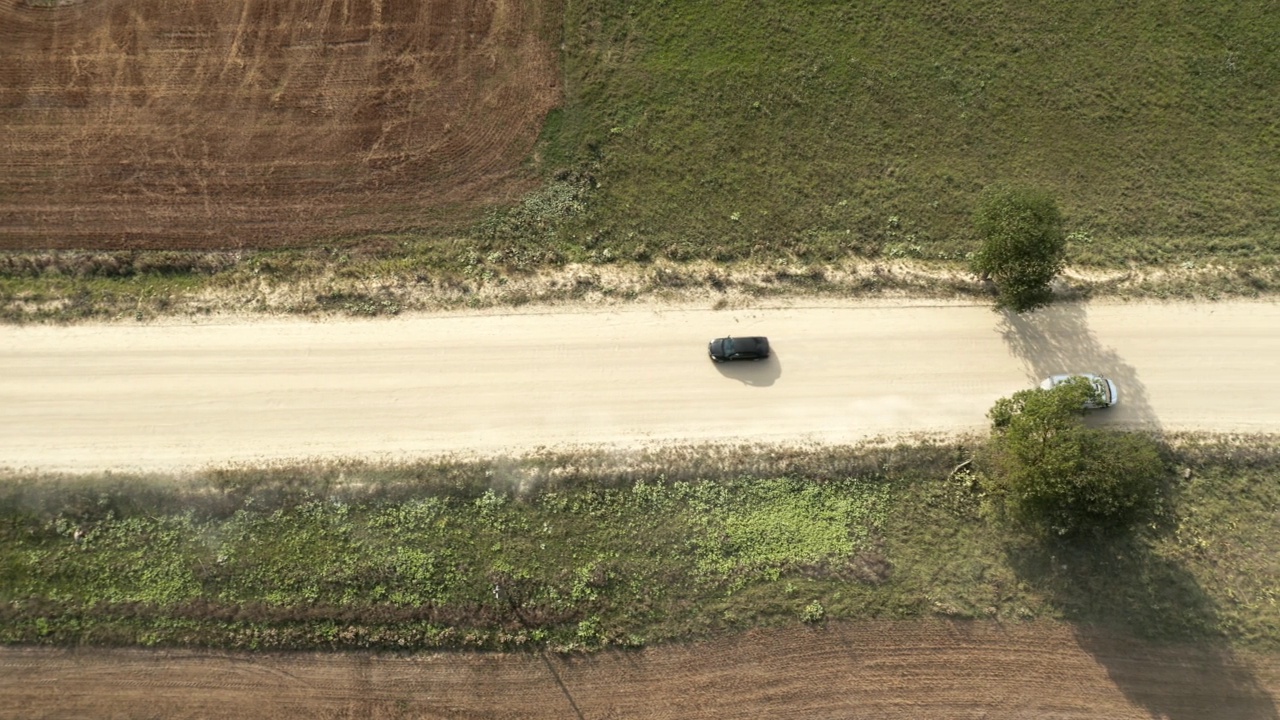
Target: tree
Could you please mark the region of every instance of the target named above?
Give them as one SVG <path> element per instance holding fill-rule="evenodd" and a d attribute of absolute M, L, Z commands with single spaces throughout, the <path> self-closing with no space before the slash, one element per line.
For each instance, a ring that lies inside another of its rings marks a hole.
<path fill-rule="evenodd" d="M 975 227 L 982 244 L 971 261 L 974 271 L 994 281 L 998 293 L 996 306 L 1022 312 L 1048 304 L 1052 298 L 1049 284 L 1064 267 L 1066 242 L 1061 215 L 1053 199 L 1046 193 L 1032 189 L 998 186 L 984 191 L 974 215 Z"/>
<path fill-rule="evenodd" d="M 998 401 L 988 414 L 993 423 L 993 435 L 987 458 L 995 488 L 1016 520 L 1034 528 L 1060 535 L 1072 535 L 1091 530 L 1114 532 L 1126 529 L 1149 512 L 1157 499 L 1165 467 L 1155 441 L 1143 435 L 1090 428 L 1084 424 L 1085 404 L 1096 390 L 1086 378 L 1076 378 L 1050 390 L 1036 389 L 1021 391 Z"/>

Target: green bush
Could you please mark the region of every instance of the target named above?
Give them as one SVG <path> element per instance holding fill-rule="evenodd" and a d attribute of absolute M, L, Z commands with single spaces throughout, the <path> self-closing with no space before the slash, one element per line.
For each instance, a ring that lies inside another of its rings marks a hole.
<path fill-rule="evenodd" d="M 1052 298 L 1050 283 L 1064 268 L 1066 243 L 1062 217 L 1054 200 L 1046 193 L 1026 188 L 994 187 L 983 193 L 974 215 L 975 228 L 981 240 L 981 247 L 974 255 L 972 262 L 975 271 L 994 280 L 998 293 L 996 306 L 1022 312 L 1048 304 Z"/>
<path fill-rule="evenodd" d="M 1073 535 L 1088 531 L 1117 532 L 1127 529 L 1153 509 L 1165 470 L 1157 443 L 1148 436 L 1086 427 L 1083 421 L 1084 407 L 1094 389 L 1083 377 L 1060 385 L 1051 390 L 1035 389 L 1022 391 L 998 401 L 990 412 L 994 433 L 987 455 L 992 482 L 1014 521 L 1058 535 Z"/>
<path fill-rule="evenodd" d="M 825 608 L 820 601 L 815 600 L 811 602 L 802 610 L 801 617 L 804 622 L 810 624 L 814 624 L 819 623 L 825 620 L 826 614 Z"/>

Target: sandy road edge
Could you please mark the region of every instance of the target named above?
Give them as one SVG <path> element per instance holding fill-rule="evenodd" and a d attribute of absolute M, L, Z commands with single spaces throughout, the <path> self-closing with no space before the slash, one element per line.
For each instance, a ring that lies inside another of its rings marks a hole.
<path fill-rule="evenodd" d="M 639 303 L 710 306 L 720 308 L 752 307 L 760 303 L 945 301 L 990 303 L 991 289 L 960 264 L 899 259 L 880 261 L 853 258 L 839 263 L 809 264 L 787 262 L 718 264 L 702 261 L 678 263 L 660 260 L 644 264 L 577 264 L 528 270 L 481 268 L 459 275 L 424 268 L 407 277 L 372 268 L 366 273 L 327 264 L 313 270 L 276 276 L 260 274 L 235 260 L 228 269 L 202 280 L 191 291 L 161 285 L 139 292 L 122 281 L 118 292 L 107 291 L 90 298 L 76 292 L 76 282 L 53 276 L 46 287 L 29 288 L 2 299 L 0 322 L 129 323 L 179 319 L 242 322 L 281 316 L 322 319 L 381 317 L 414 312 L 552 312 L 585 308 L 614 308 Z M 1104 299 L 1157 301 L 1170 299 L 1210 302 L 1220 299 L 1273 298 L 1280 285 L 1280 268 L 1246 268 L 1226 264 L 1109 270 L 1070 267 L 1054 286 L 1060 300 Z"/>

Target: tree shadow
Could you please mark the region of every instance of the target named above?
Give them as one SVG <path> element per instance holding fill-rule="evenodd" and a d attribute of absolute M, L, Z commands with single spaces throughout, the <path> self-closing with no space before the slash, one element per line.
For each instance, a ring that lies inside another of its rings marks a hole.
<path fill-rule="evenodd" d="M 717 370 L 725 377 L 735 379 L 746 385 L 762 387 L 773 385 L 781 375 L 782 369 L 777 353 L 773 352 L 767 359 L 755 361 L 741 361 L 718 363 L 713 363 Z"/>
<path fill-rule="evenodd" d="M 574 716 L 580 720 L 584 720 L 585 716 L 576 701 L 573 695 L 564 682 L 560 674 L 556 669 L 555 665 L 545 650 L 540 656 L 554 681 L 565 697 L 572 711 Z"/>
<path fill-rule="evenodd" d="M 1188 720 L 1211 717 L 1226 720 L 1262 719 L 1277 720 L 1277 708 L 1265 686 L 1260 683 L 1247 663 L 1236 656 L 1220 633 L 1217 606 L 1190 572 L 1177 562 L 1154 554 L 1145 539 L 1130 536 L 1110 539 L 1028 541 L 1008 547 L 1010 563 L 1021 580 L 1045 593 L 1065 618 L 1076 626 L 1076 641 L 1089 653 L 1130 701 L 1146 709 L 1153 718 Z M 1134 654 L 1133 638 L 1146 641 L 1142 655 Z"/>
<path fill-rule="evenodd" d="M 1160 432 L 1160 423 L 1149 403 L 1147 392 L 1137 369 L 1128 363 L 1112 348 L 1103 346 L 1089 327 L 1086 306 L 1081 303 L 1062 303 L 1024 315 L 1003 310 L 997 329 L 1012 354 L 1023 363 L 1029 381 L 1035 385 L 1051 375 L 1069 373 L 1095 373 L 1112 379 L 1118 388 L 1119 402 L 1115 407 L 1091 413 L 1086 421 L 1092 426 L 1125 426 Z"/>
<path fill-rule="evenodd" d="M 1192 573 L 1176 561 L 1159 555 L 1152 548 L 1153 537 L 1172 529 L 1155 524 L 1138 533 L 1117 537 L 1086 537 L 1070 539 L 1025 538 L 1011 542 L 1006 551 L 1011 565 L 1021 581 L 1043 592 L 1064 618 L 1076 624 L 1077 641 L 1104 669 L 1129 700 L 1145 708 L 1152 717 L 1179 720 L 1210 717 L 1280 720 L 1273 700 L 1245 662 L 1236 657 L 1222 633 L 1217 606 Z M 1022 362 L 1031 384 L 1061 373 L 1094 373 L 1111 378 L 1118 387 L 1118 406 L 1089 413 L 1088 425 L 1139 429 L 1160 434 L 1161 426 L 1137 370 L 1111 348 L 1102 345 L 1090 328 L 1084 303 L 1060 303 L 1024 316 L 1004 310 L 997 328 L 1011 353 Z M 1133 638 L 1149 641 L 1150 657 L 1134 657 Z M 1173 486 L 1167 483 L 1159 503 L 1172 509 Z M 1166 525 L 1175 514 L 1165 511 Z"/>

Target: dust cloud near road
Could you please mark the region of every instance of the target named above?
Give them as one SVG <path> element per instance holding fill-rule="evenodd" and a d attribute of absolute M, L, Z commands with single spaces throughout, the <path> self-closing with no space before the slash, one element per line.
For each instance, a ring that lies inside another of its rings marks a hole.
<path fill-rule="evenodd" d="M 728 310 L 653 305 L 415 316 L 373 321 L 272 320 L 248 322 L 0 328 L 0 466 L 75 472 L 111 469 L 166 470 L 258 461 L 348 457 L 396 459 L 455 451 L 518 452 L 542 446 L 718 441 L 847 442 L 882 436 L 982 430 L 989 405 L 1053 372 L 1103 372 L 1120 385 L 1121 405 L 1098 416 L 1107 423 L 1175 430 L 1280 432 L 1280 305 L 1265 302 L 1064 304 L 1022 317 L 1003 317 L 985 306 L 960 303 L 864 301 Z M 723 335 L 768 335 L 776 355 L 763 363 L 714 365 L 706 356 L 707 340 Z"/>

